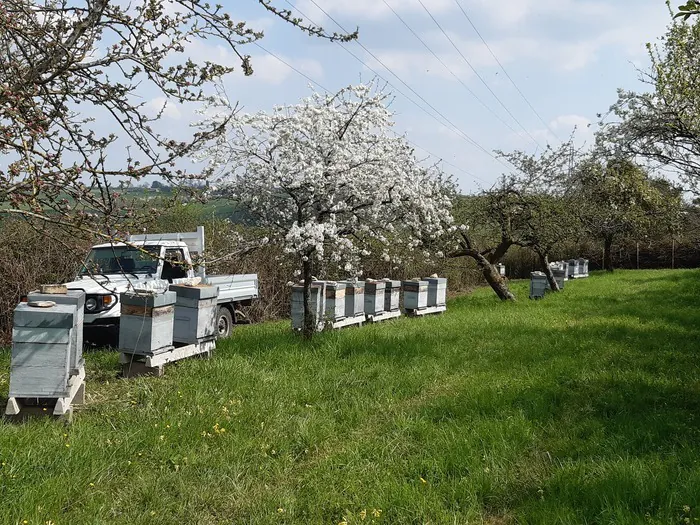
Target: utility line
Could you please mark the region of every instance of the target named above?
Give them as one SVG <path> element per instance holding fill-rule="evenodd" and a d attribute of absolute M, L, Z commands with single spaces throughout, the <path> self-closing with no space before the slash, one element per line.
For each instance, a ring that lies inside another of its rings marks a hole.
<path fill-rule="evenodd" d="M 516 130 L 504 120 L 484 102 L 477 96 L 472 89 L 468 87 L 464 81 L 458 76 L 452 70 L 428 45 L 399 14 L 386 0 L 382 0 L 384 3 L 394 14 L 401 22 L 414 36 L 440 63 L 477 101 L 511 131 L 517 134 Z"/>
<path fill-rule="evenodd" d="M 489 151 L 463 131 L 427 100 L 395 73 L 370 50 L 359 41 L 356 41 L 358 45 L 425 104 L 453 128 L 458 135 L 477 148 L 508 169 L 513 169 L 501 159 Z M 313 4 L 341 29 L 343 32 L 348 33 L 346 29 L 314 0 L 308 0 Z M 359 62 L 372 71 L 394 89 L 397 89 L 390 82 L 385 79 L 358 57 L 351 52 Z M 408 97 L 405 97 L 430 116 L 441 124 L 445 125 L 424 108 Z M 295 9 L 312 23 L 315 23 L 306 16 L 288 0 L 285 1 Z M 403 96 L 407 96 L 398 90 Z M 346 48 L 341 43 L 341 47 Z"/>
<path fill-rule="evenodd" d="M 403 137 L 406 141 L 417 149 L 421 150 L 443 163 L 465 174 L 475 180 L 488 184 L 487 181 L 460 167 L 431 152 L 423 147 L 417 144 L 406 137 L 393 130 L 388 130 L 397 137 Z M 330 90 L 282 58 L 278 55 L 270 51 L 263 46 L 256 42 L 255 45 L 263 51 L 271 56 L 313 84 L 317 86 L 329 94 L 333 94 Z M 312 23 L 314 21 L 308 20 Z"/>
<path fill-rule="evenodd" d="M 471 63 L 448 34 L 426 6 L 422 0 L 417 0 L 442 33 L 481 82 L 508 114 L 530 138 L 536 144 L 542 149 L 544 149 L 532 135 L 513 114 L 507 107 L 473 66 Z"/>
<path fill-rule="evenodd" d="M 555 138 L 561 142 L 563 142 L 535 108 L 510 75 L 480 32 L 465 9 L 461 4 L 459 0 L 454 0 L 457 5 L 467 20 L 487 49 L 507 78 L 514 87 L 518 93 L 537 117 L 542 124 L 550 131 Z"/>

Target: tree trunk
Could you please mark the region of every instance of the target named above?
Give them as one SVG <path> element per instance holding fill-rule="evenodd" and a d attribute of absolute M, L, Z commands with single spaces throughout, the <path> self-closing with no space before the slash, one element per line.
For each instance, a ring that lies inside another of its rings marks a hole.
<path fill-rule="evenodd" d="M 505 280 L 501 277 L 500 273 L 496 267 L 487 260 L 484 256 L 477 252 L 468 254 L 475 260 L 485 279 L 499 298 L 503 300 L 515 301 L 516 299 L 508 287 Z"/>
<path fill-rule="evenodd" d="M 604 240 L 604 266 L 607 272 L 613 272 L 614 270 L 612 262 L 612 247 L 613 237 L 606 237 Z"/>
<path fill-rule="evenodd" d="M 306 260 L 303 261 L 303 277 L 304 281 L 303 300 L 304 315 L 303 320 L 303 329 L 302 331 L 304 338 L 311 339 L 316 331 L 317 324 L 318 320 L 311 310 L 310 292 L 312 283 L 313 271 L 312 260 L 310 255 L 308 255 Z"/>
<path fill-rule="evenodd" d="M 559 286 L 554 276 L 550 266 L 549 267 L 548 255 L 543 253 L 537 252 L 542 268 L 542 269 L 546 276 L 551 290 L 555 292 L 561 291 L 560 290 Z"/>

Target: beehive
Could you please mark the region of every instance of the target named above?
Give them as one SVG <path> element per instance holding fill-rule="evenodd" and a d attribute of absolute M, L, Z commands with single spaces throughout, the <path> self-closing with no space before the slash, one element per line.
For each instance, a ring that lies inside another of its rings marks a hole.
<path fill-rule="evenodd" d="M 531 272 L 530 291 L 529 299 L 535 299 L 544 297 L 545 293 L 549 286 L 546 275 L 542 272 Z"/>
<path fill-rule="evenodd" d="M 192 344 L 214 339 L 217 334 L 217 315 L 218 307 L 217 300 L 219 292 L 218 286 L 201 286 L 171 285 L 168 289 L 176 294 L 174 310 L 173 341 L 177 343 Z"/>
<path fill-rule="evenodd" d="M 385 301 L 386 281 L 365 280 L 364 307 L 364 312 L 366 315 L 375 316 L 382 314 L 385 310 Z"/>
<path fill-rule="evenodd" d="M 360 281 L 346 281 L 345 304 L 345 318 L 354 318 L 360 316 L 364 316 L 364 305 L 365 291 L 364 282 Z"/>
<path fill-rule="evenodd" d="M 47 301 L 51 301 L 57 304 L 64 304 L 75 305 L 76 309 L 75 323 L 73 334 L 73 344 L 69 367 L 71 375 L 78 374 L 80 367 L 84 365 L 83 354 L 83 336 L 84 308 L 86 296 L 82 290 L 69 290 L 65 293 L 48 293 L 32 292 L 28 294 L 28 302 Z"/>
<path fill-rule="evenodd" d="M 431 277 L 423 279 L 428 283 L 428 307 L 443 306 L 446 304 L 447 278 L 437 278 Z"/>
<path fill-rule="evenodd" d="M 579 265 L 579 271 L 580 275 L 587 277 L 589 273 L 588 269 L 589 261 L 589 260 L 582 258 L 578 259 Z"/>
<path fill-rule="evenodd" d="M 566 278 L 566 270 L 555 268 L 556 269 L 552 269 L 552 272 L 560 290 L 564 290 L 564 285 Z"/>
<path fill-rule="evenodd" d="M 506 273 L 506 268 L 504 264 L 500 263 L 496 265 L 497 268 L 500 276 L 505 277 Z"/>
<path fill-rule="evenodd" d="M 345 303 L 346 289 L 347 285 L 343 282 L 329 281 L 325 283 L 325 314 L 326 320 L 333 323 L 341 320 L 345 318 L 345 312 L 346 308 Z"/>
<path fill-rule="evenodd" d="M 55 304 L 49 307 L 36 307 L 24 302 L 15 308 L 13 327 L 9 398 L 63 398 L 69 395 L 70 389 L 68 382 L 71 377 L 71 356 L 75 354 L 74 348 L 75 342 L 74 332 L 77 328 L 77 306 L 73 304 Z"/>
<path fill-rule="evenodd" d="M 578 260 L 572 259 L 568 261 L 568 267 L 567 276 L 570 278 L 575 278 L 579 276 L 579 264 Z"/>
<path fill-rule="evenodd" d="M 304 286 L 302 282 L 292 287 L 291 307 L 292 327 L 299 330 L 303 329 L 304 319 Z M 314 281 L 310 286 L 310 296 L 309 301 L 311 314 L 314 319 L 318 329 L 322 328 L 322 317 L 324 297 L 323 296 L 324 283 L 319 281 Z"/>
<path fill-rule="evenodd" d="M 410 281 L 403 281 L 402 285 L 404 294 L 404 310 L 418 310 L 425 309 L 428 305 L 428 282 L 423 280 L 412 280 Z"/>
<path fill-rule="evenodd" d="M 119 348 L 123 353 L 151 356 L 172 349 L 173 341 L 174 307 L 177 297 L 175 292 L 169 291 L 161 294 L 147 293 L 124 293 L 120 294 L 121 310 L 119 337 Z"/>
<path fill-rule="evenodd" d="M 384 279 L 385 285 L 385 297 L 384 310 L 387 312 L 395 312 L 400 310 L 400 301 L 401 281 L 396 280 Z"/>

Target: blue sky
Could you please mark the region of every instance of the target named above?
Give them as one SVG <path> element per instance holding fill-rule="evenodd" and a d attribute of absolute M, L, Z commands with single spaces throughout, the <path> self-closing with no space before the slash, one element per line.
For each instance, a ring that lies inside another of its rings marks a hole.
<path fill-rule="evenodd" d="M 559 144 L 548 127 L 564 140 L 576 125 L 581 144 L 591 139 L 593 129 L 586 127 L 615 100 L 617 88 L 642 89 L 636 68 L 648 65 L 645 45 L 661 36 L 670 19 L 664 0 L 425 0 L 421 1 L 489 87 L 484 86 L 417 0 L 385 0 L 450 69 L 444 68 L 381 0 L 313 0 L 345 28 L 359 27 L 361 43 L 392 71 L 387 70 L 356 42 L 345 45 L 367 65 L 359 63 L 337 43 L 309 37 L 269 15 L 255 0 L 222 0 L 223 6 L 235 18 L 265 32 L 261 45 L 330 91 L 374 77 L 368 65 L 430 113 L 435 113 L 394 76 L 393 72 L 458 128 L 427 115 L 403 95 L 395 92 L 396 131 L 437 157 L 457 166 L 443 165 L 444 170 L 455 175 L 463 191 L 470 192 L 491 185 L 507 168 L 464 138 L 465 134 L 487 151 L 521 149 L 531 152 L 548 143 Z M 239 70 L 226 80 L 227 93 L 247 111 L 266 110 L 277 104 L 292 103 L 309 94 L 309 81 L 261 49 L 253 45 L 241 50 L 253 56 L 254 77 L 244 77 Z M 189 47 L 193 58 L 200 60 L 207 58 L 235 63 L 232 53 L 214 43 L 198 42 Z M 309 0 L 289 0 L 307 17 L 332 32 L 340 29 Z M 548 126 L 544 125 L 508 80 L 457 5 L 458 1 L 507 71 Z M 192 115 L 171 106 L 165 116 L 185 127 Z M 281 8 L 291 8 L 287 0 L 273 0 Z M 468 87 L 491 111 L 486 109 L 467 91 Z M 493 91 L 517 122 L 505 110 L 489 90 Z M 418 149 L 418 154 L 426 160 L 430 154 Z"/>

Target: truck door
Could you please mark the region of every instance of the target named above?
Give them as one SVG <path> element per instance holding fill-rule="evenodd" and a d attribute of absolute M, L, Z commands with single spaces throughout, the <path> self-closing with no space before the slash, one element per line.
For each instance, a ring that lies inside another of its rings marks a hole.
<path fill-rule="evenodd" d="M 164 255 L 163 268 L 161 275 L 161 279 L 167 280 L 172 283 L 173 279 L 187 278 L 188 276 L 189 265 L 185 257 L 184 251 L 180 248 L 167 248 Z"/>

